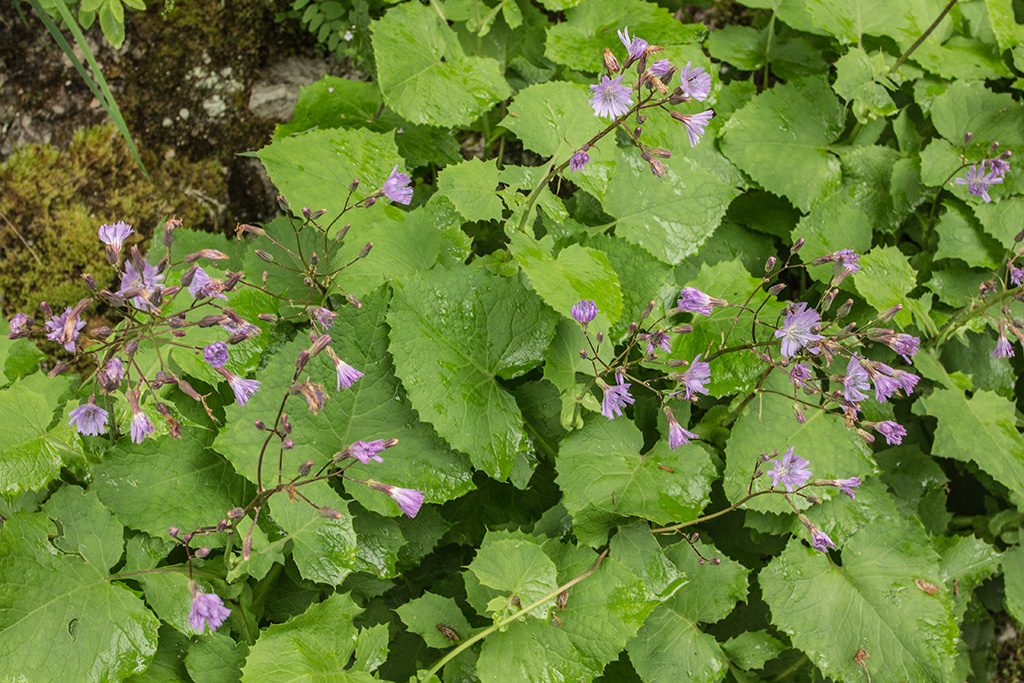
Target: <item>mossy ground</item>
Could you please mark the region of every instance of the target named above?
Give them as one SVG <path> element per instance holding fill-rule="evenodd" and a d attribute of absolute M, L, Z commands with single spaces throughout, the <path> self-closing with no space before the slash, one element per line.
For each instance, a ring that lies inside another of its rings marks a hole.
<path fill-rule="evenodd" d="M 201 198 L 225 195 L 224 179 L 217 160 L 183 163 L 175 158 L 162 159 L 150 154 L 146 160 L 154 183 L 149 183 L 135 164 L 123 140 L 110 125 L 77 131 L 66 151 L 47 145 L 27 145 L 0 166 L 0 224 L 0 292 L 3 298 L 3 313 L 8 316 L 20 310 L 37 317 L 39 303 L 46 300 L 56 310 L 74 303 L 88 293 L 81 280 L 81 274 L 92 273 L 103 286 L 115 284 L 96 230 L 103 224 L 124 221 L 134 226 L 144 240 L 172 214 L 177 215 L 187 227 L 211 227 L 210 208 Z"/>

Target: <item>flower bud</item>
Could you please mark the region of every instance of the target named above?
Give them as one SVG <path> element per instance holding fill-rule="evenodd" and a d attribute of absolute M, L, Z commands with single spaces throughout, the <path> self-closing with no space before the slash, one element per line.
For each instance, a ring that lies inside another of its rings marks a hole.
<path fill-rule="evenodd" d="M 169 537 L 173 538 L 177 538 L 180 530 L 177 526 L 171 526 L 168 530 Z"/>
<path fill-rule="evenodd" d="M 793 254 L 797 253 L 803 246 L 805 242 L 804 238 L 798 238 L 792 246 L 789 253 Z"/>
<path fill-rule="evenodd" d="M 838 289 L 833 288 L 826 292 L 825 296 L 823 300 L 822 307 L 821 311 L 824 312 L 829 310 L 835 298 L 838 293 Z"/>
<path fill-rule="evenodd" d="M 310 264 L 314 267 L 318 266 L 319 262 L 319 258 L 315 252 L 313 252 L 310 257 Z"/>
<path fill-rule="evenodd" d="M 96 328 L 92 331 L 92 335 L 96 337 L 101 339 L 105 339 L 109 337 L 112 333 L 112 329 L 108 326 L 104 325 Z"/>
<path fill-rule="evenodd" d="M 208 556 L 210 551 L 208 547 L 201 547 L 195 551 L 195 557 L 202 559 Z"/>
<path fill-rule="evenodd" d="M 292 431 L 292 426 L 290 422 L 289 418 L 287 414 L 282 414 L 281 421 L 281 432 L 285 434 L 290 434 Z"/>
<path fill-rule="evenodd" d="M 372 241 L 366 244 L 359 252 L 358 258 L 363 258 L 367 256 L 373 247 Z"/>
<path fill-rule="evenodd" d="M 333 509 L 326 507 L 319 507 L 318 510 L 321 516 L 328 518 L 335 519 L 339 519 L 342 517 L 341 513 Z"/>
<path fill-rule="evenodd" d="M 345 297 L 347 302 L 353 306 L 358 309 L 362 307 L 362 302 L 352 295 L 346 292 Z"/>
<path fill-rule="evenodd" d="M 52 378 L 61 374 L 67 371 L 69 367 L 69 363 L 62 361 L 55 365 L 53 369 L 52 368 L 48 374 L 48 377 Z"/>
<path fill-rule="evenodd" d="M 605 68 L 611 73 L 618 73 L 620 70 L 620 64 L 609 48 L 604 48 L 603 53 L 603 59 Z"/>
<path fill-rule="evenodd" d="M 350 194 L 355 192 L 360 184 L 360 180 L 356 179 L 350 183 L 348 190 Z"/>
<path fill-rule="evenodd" d="M 847 299 L 847 301 L 843 303 L 837 311 L 837 319 L 841 319 L 846 317 L 850 312 L 854 303 L 852 299 Z"/>
<path fill-rule="evenodd" d="M 973 137 L 973 132 L 966 132 L 964 138 L 964 146 L 968 146 L 971 141 Z"/>
<path fill-rule="evenodd" d="M 777 259 L 775 256 L 771 256 L 766 260 L 765 267 L 765 274 L 771 273 L 777 263 Z"/>
<path fill-rule="evenodd" d="M 127 342 L 124 347 L 124 350 L 127 355 L 131 355 L 135 354 L 138 350 L 139 346 L 138 341 L 133 339 Z"/>
<path fill-rule="evenodd" d="M 278 318 L 275 314 L 267 313 L 261 313 L 256 317 L 260 320 L 268 322 L 276 322 Z"/>
<path fill-rule="evenodd" d="M 785 283 L 778 283 L 767 290 L 769 294 L 775 297 L 777 297 L 786 287 Z"/>
<path fill-rule="evenodd" d="M 282 450 L 290 450 L 294 448 L 294 442 L 292 438 L 287 438 L 282 441 L 281 446 Z"/>
<path fill-rule="evenodd" d="M 891 320 L 898 312 L 902 310 L 902 304 L 897 304 L 892 307 L 881 313 L 879 317 L 879 322 L 885 322 Z"/>
<path fill-rule="evenodd" d="M 648 304 L 640 316 L 641 320 L 645 319 L 651 315 L 656 304 L 656 302 L 652 300 Z"/>
<path fill-rule="evenodd" d="M 227 512 L 227 517 L 230 519 L 239 519 L 243 517 L 245 513 L 244 509 L 240 507 L 235 507 L 237 508 L 233 508 Z"/>
<path fill-rule="evenodd" d="M 298 469 L 299 476 L 302 477 L 308 476 L 314 464 L 314 461 L 308 460 L 300 465 Z"/>
<path fill-rule="evenodd" d="M 596 336 L 596 339 L 598 344 L 602 343 L 604 339 L 604 333 L 599 331 Z"/>
<path fill-rule="evenodd" d="M 223 285 L 224 291 L 231 292 L 242 278 L 244 274 L 241 270 L 235 273 L 226 273 L 227 277 Z"/>
<path fill-rule="evenodd" d="M 671 328 L 671 331 L 678 334 L 687 334 L 692 333 L 693 329 L 692 325 L 685 324 L 683 325 L 678 325 Z"/>
<path fill-rule="evenodd" d="M 236 226 L 236 235 L 240 238 L 243 233 L 253 234 L 257 236 L 265 236 L 266 232 L 261 228 L 247 224 L 240 224 Z"/>
<path fill-rule="evenodd" d="M 255 428 L 261 431 L 266 430 L 266 426 L 265 422 L 259 419 L 258 419 L 253 422 L 255 423 L 254 424 Z"/>
<path fill-rule="evenodd" d="M 95 292 L 97 288 L 97 282 L 95 278 L 89 274 L 83 274 L 81 277 L 90 291 Z"/>
<path fill-rule="evenodd" d="M 304 369 L 307 364 L 310 357 L 310 354 L 308 350 L 303 349 L 298 355 L 297 359 L 295 364 L 298 372 L 300 372 Z"/>
<path fill-rule="evenodd" d="M 311 210 L 307 207 L 302 207 L 301 212 L 302 216 L 308 220 L 311 216 Z"/>
<path fill-rule="evenodd" d="M 277 201 L 281 209 L 286 213 L 290 212 L 290 205 L 283 195 L 277 195 Z"/>
<path fill-rule="evenodd" d="M 242 548 L 242 554 L 243 560 L 247 560 L 250 558 L 253 541 L 252 535 L 250 534 L 245 537 L 243 541 Z"/>

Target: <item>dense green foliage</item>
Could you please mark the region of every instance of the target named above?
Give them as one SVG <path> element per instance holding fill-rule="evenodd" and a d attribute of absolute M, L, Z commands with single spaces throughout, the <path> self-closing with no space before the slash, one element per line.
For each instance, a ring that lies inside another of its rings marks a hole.
<path fill-rule="evenodd" d="M 167 266 L 162 289 L 97 295 L 123 313 L 122 328 L 79 345 L 87 353 L 125 355 L 130 381 L 43 376 L 30 341 L 0 339 L 0 515 L 0 669 L 13 680 L 254 681 L 790 681 L 987 681 L 996 612 L 1024 621 L 1020 526 L 1024 509 L 1024 443 L 1018 394 L 1020 359 L 992 353 L 1024 334 L 1019 276 L 1024 176 L 1013 167 L 1024 148 L 1024 6 L 1014 0 L 945 3 L 941 0 L 747 0 L 742 22 L 711 32 L 645 0 L 413 0 L 383 7 L 313 2 L 369 17 L 371 83 L 328 77 L 304 90 L 293 119 L 257 154 L 282 194 L 283 215 L 227 244 L 170 223 L 148 258 Z M 631 61 L 615 33 L 627 26 L 677 68 L 663 93 L 647 76 L 629 105 L 658 104 L 609 125 L 589 105 L 607 47 L 622 66 Z M 852 353 L 921 377 L 895 394 L 849 398 Z M 805 302 L 820 315 L 821 344 L 788 350 L 776 338 L 796 313 L 790 302 Z M 82 437 L 67 421 L 91 396 L 111 413 L 109 434 Z M 195 632 L 195 599 L 213 592 L 232 612 L 219 628 Z M 712 73 L 709 97 L 671 97 L 684 64 Z M 767 469 L 791 450 L 814 472 L 794 485 Z M 355 441 L 398 439 L 376 461 L 349 455 Z M 231 333 L 227 369 L 217 371 L 201 352 Z M 607 404 L 626 378 L 634 399 L 615 420 Z M 204 303 L 192 292 L 198 261 L 216 284 Z M 686 286 L 720 299 L 703 311 L 683 305 Z M 695 146 L 691 119 L 710 107 L 716 114 Z M 262 382 L 254 397 L 238 398 L 239 376 Z M 412 176 L 411 204 L 395 194 L 401 171 Z M 583 326 L 573 305 L 592 300 L 599 312 Z M 711 377 L 690 396 L 700 354 Z M 141 414 L 158 426 L 153 435 L 132 436 Z M 890 341 L 899 332 L 920 338 L 919 352 Z M 426 502 L 412 506 L 392 486 L 421 491 Z M 645 337 L 666 330 L 666 346 L 645 352 Z M 363 374 L 349 387 L 336 357 Z M 894 422 L 906 429 L 901 443 L 879 427 Z M 856 251 L 858 268 L 843 269 L 842 250 Z M 815 378 L 801 385 L 795 364 L 811 366 Z M 235 317 L 199 321 L 228 306 Z M 328 326 L 311 306 L 338 313 Z M 997 180 L 992 159 L 1011 164 Z M 675 444 L 678 424 L 694 434 Z"/>

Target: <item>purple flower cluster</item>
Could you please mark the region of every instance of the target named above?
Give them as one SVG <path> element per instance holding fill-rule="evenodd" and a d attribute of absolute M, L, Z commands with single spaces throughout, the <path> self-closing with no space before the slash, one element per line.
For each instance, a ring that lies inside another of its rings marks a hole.
<path fill-rule="evenodd" d="M 898 391 L 902 390 L 905 395 L 911 394 L 920 378 L 912 373 L 893 368 L 883 363 L 867 360 L 854 353 L 848 363 L 846 373 L 843 380 L 843 393 L 846 400 L 854 403 L 867 399 L 867 392 L 873 381 L 875 386 L 875 397 L 877 401 L 884 402 Z"/>
<path fill-rule="evenodd" d="M 410 204 L 413 194 L 413 190 L 410 186 L 411 180 L 407 174 L 399 172 L 396 164 L 394 169 L 384 183 L 381 189 L 381 193 L 393 202 L 407 205 Z"/>
<path fill-rule="evenodd" d="M 808 461 L 795 454 L 794 448 L 790 447 L 779 461 L 772 459 L 766 460 L 774 466 L 766 473 L 773 478 L 772 486 L 773 490 L 781 483 L 785 486 L 788 492 L 793 492 L 794 488 L 802 487 L 810 478 L 811 474 Z"/>
<path fill-rule="evenodd" d="M 629 390 L 631 383 L 627 383 L 623 381 L 622 376 L 617 373 L 618 381 L 617 385 L 610 386 L 602 381 L 598 382 L 604 393 L 602 404 L 602 414 L 610 420 L 622 415 L 622 409 L 625 405 L 634 403 L 634 398 L 630 395 Z"/>
<path fill-rule="evenodd" d="M 220 627 L 231 614 L 231 610 L 225 607 L 221 598 L 216 593 L 203 593 L 193 583 L 193 600 L 189 616 L 189 624 L 195 632 L 201 634 L 205 632 L 207 626 L 213 631 Z"/>
<path fill-rule="evenodd" d="M 63 345 L 66 351 L 72 353 L 76 352 L 76 345 L 81 329 L 85 327 L 86 323 L 80 319 L 79 314 L 71 307 L 66 307 L 63 313 L 58 316 L 54 315 L 45 324 L 45 328 L 50 331 L 46 335 L 48 339 Z M 12 321 L 12 332 L 15 325 Z"/>
<path fill-rule="evenodd" d="M 595 93 L 588 103 L 593 107 L 595 116 L 614 119 L 626 114 L 632 105 L 631 93 L 630 89 L 622 85 L 623 74 L 612 79 L 603 74 L 599 83 L 589 87 Z"/>
<path fill-rule="evenodd" d="M 980 197 L 987 203 L 991 201 L 988 191 L 992 185 L 1002 183 L 1005 175 L 1010 169 L 1009 160 L 1011 152 L 1005 152 L 997 157 L 986 159 L 979 163 L 971 165 L 964 177 L 955 179 L 955 184 L 968 185 L 969 194 Z M 993 152 L 997 146 L 993 145 Z"/>
<path fill-rule="evenodd" d="M 690 440 L 698 438 L 698 436 L 682 427 L 678 422 L 671 411 L 666 408 L 665 414 L 669 424 L 669 448 L 674 449 L 680 446 L 688 444 Z"/>

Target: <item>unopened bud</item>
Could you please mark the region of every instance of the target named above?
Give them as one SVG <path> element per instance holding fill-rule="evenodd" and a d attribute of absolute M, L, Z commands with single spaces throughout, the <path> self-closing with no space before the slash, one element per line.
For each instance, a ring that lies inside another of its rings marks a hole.
<path fill-rule="evenodd" d="M 177 538 L 180 530 L 177 526 L 171 526 L 168 530 L 169 537 L 173 538 Z"/>
<path fill-rule="evenodd" d="M 896 304 L 890 308 L 880 314 L 879 319 L 880 322 L 885 322 L 891 320 L 898 313 L 902 310 L 902 304 Z"/>
<path fill-rule="evenodd" d="M 262 420 L 258 419 L 253 422 L 255 423 L 254 424 L 255 428 L 261 431 L 266 430 L 266 425 L 264 421 Z"/>
<path fill-rule="evenodd" d="M 229 523 L 227 519 L 221 519 L 218 523 L 216 529 L 219 532 L 225 531 L 229 527 Z"/>
<path fill-rule="evenodd" d="M 243 234 L 251 234 L 259 236 L 265 236 L 266 232 L 261 228 L 247 224 L 240 224 L 236 226 L 236 234 L 239 238 Z"/>
<path fill-rule="evenodd" d="M 231 335 L 227 340 L 227 344 L 235 345 L 244 341 L 250 338 L 249 334 L 245 332 L 238 332 Z"/>
<path fill-rule="evenodd" d="M 360 183 L 359 179 L 354 179 L 350 184 L 348 189 L 350 193 L 354 193 L 358 187 Z"/>
<path fill-rule="evenodd" d="M 580 358 L 584 360 L 588 358 L 588 354 L 586 350 L 582 348 L 579 352 Z"/>
<path fill-rule="evenodd" d="M 605 68 L 611 73 L 618 73 L 620 70 L 620 64 L 609 48 L 604 48 L 603 53 L 603 59 Z"/>
<path fill-rule="evenodd" d="M 297 371 L 301 372 L 305 367 L 310 357 L 310 354 L 308 350 L 303 349 L 298 355 L 295 365 L 296 365 Z"/>
<path fill-rule="evenodd" d="M 195 557 L 202 559 L 208 556 L 210 551 L 208 547 L 201 547 L 195 551 Z"/>
<path fill-rule="evenodd" d="M 312 212 L 311 217 L 312 220 L 315 220 L 326 214 L 327 210 L 326 208 L 323 208 Z"/>
<path fill-rule="evenodd" d="M 315 461 L 309 460 L 299 465 L 298 471 L 300 477 L 304 477 L 309 475 L 314 464 Z"/>
<path fill-rule="evenodd" d="M 792 246 L 789 253 L 793 254 L 797 253 L 803 246 L 805 242 L 804 238 L 799 238 Z"/>
<path fill-rule="evenodd" d="M 181 391 L 194 400 L 201 401 L 202 397 L 198 393 L 186 380 L 179 380 L 177 384 L 178 387 Z"/>
<path fill-rule="evenodd" d="M 181 314 L 171 317 L 167 319 L 168 326 L 174 329 L 179 329 L 185 326 L 186 320 L 183 312 Z"/>
<path fill-rule="evenodd" d="M 244 274 L 241 270 L 234 273 L 226 273 L 227 277 L 223 286 L 224 291 L 231 292 L 242 278 Z"/>
<path fill-rule="evenodd" d="M 319 507 L 318 510 L 321 516 L 328 518 L 335 519 L 339 519 L 342 517 L 341 513 L 333 509 L 326 507 Z"/>
<path fill-rule="evenodd" d="M 366 257 L 373 247 L 372 241 L 366 244 L 359 252 L 358 258 L 362 258 Z"/>
<path fill-rule="evenodd" d="M 311 357 L 314 357 L 324 350 L 331 342 L 331 337 L 325 333 L 317 339 L 309 351 Z"/>
<path fill-rule="evenodd" d="M 303 207 L 301 210 L 301 214 L 302 214 L 304 218 L 308 219 L 310 218 L 312 213 L 309 207 Z"/>
<path fill-rule="evenodd" d="M 281 420 L 281 431 L 285 434 L 290 434 L 292 430 L 292 426 L 290 422 L 289 418 L 287 414 L 283 414 Z"/>
<path fill-rule="evenodd" d="M 971 141 L 973 137 L 973 133 L 971 132 L 966 132 L 964 138 L 964 146 L 968 146 Z"/>
<path fill-rule="evenodd" d="M 230 519 L 239 519 L 243 517 L 245 513 L 244 509 L 240 507 L 235 507 L 227 512 L 227 517 Z"/>
<path fill-rule="evenodd" d="M 48 377 L 52 378 L 61 374 L 67 371 L 69 367 L 68 362 L 62 361 L 56 364 L 50 371 L 48 374 Z"/>
<path fill-rule="evenodd" d="M 649 83 L 653 85 L 662 95 L 668 95 L 669 91 L 662 81 L 657 77 L 652 75 L 649 79 Z"/>
<path fill-rule="evenodd" d="M 685 324 L 683 325 L 678 325 L 671 328 L 671 331 L 678 334 L 687 334 L 692 333 L 693 329 L 692 325 Z"/>
<path fill-rule="evenodd" d="M 283 195 L 277 195 L 277 201 L 281 209 L 286 213 L 290 212 L 290 206 L 289 202 L 285 199 Z"/>
<path fill-rule="evenodd" d="M 250 558 L 253 541 L 252 535 L 250 534 L 245 537 L 243 541 L 242 548 L 242 554 L 243 560 L 247 560 Z"/>
<path fill-rule="evenodd" d="M 353 306 L 358 309 L 362 307 L 362 302 L 353 295 L 346 292 L 345 297 L 347 302 Z"/>
<path fill-rule="evenodd" d="M 96 337 L 101 339 L 105 339 L 109 337 L 112 333 L 112 329 L 108 326 L 104 325 L 96 328 L 92 331 L 92 335 Z"/>
<path fill-rule="evenodd" d="M 260 320 L 267 322 L 276 322 L 278 318 L 275 314 L 267 313 L 261 313 L 256 317 Z"/>
<path fill-rule="evenodd" d="M 775 256 L 771 256 L 766 260 L 765 267 L 765 273 L 767 274 L 772 272 L 777 263 L 777 259 Z"/>
<path fill-rule="evenodd" d="M 282 441 L 281 446 L 282 450 L 290 450 L 294 448 L 294 442 L 291 438 L 287 438 Z"/>
<path fill-rule="evenodd" d="M 837 319 L 842 319 L 849 315 L 850 312 L 854 303 L 852 299 L 847 299 L 840 307 L 837 311 Z"/>
<path fill-rule="evenodd" d="M 344 240 L 347 234 L 351 227 L 351 224 L 346 224 L 339 230 L 335 237 L 335 240 L 338 241 Z"/>
<path fill-rule="evenodd" d="M 132 355 L 138 351 L 139 346 L 138 341 L 134 340 L 130 340 L 124 345 L 124 350 L 127 355 Z"/>
<path fill-rule="evenodd" d="M 182 338 L 186 336 L 187 334 L 186 330 L 172 330 L 171 332 L 172 336 L 176 337 L 177 338 Z"/>
<path fill-rule="evenodd" d="M 648 304 L 640 316 L 641 320 L 645 319 L 651 315 L 656 304 L 656 302 L 652 300 Z"/>
<path fill-rule="evenodd" d="M 638 329 L 638 323 L 634 322 L 631 322 L 628 329 L 628 335 L 631 336 L 635 334 Z"/>
<path fill-rule="evenodd" d="M 650 154 L 656 157 L 666 159 L 671 157 L 671 152 L 667 150 L 658 148 L 649 148 Z"/>
<path fill-rule="evenodd" d="M 794 410 L 798 424 L 804 424 L 806 420 L 805 414 L 801 405 L 797 403 L 794 403 Z"/>
<path fill-rule="evenodd" d="M 229 321 L 228 317 L 222 314 L 212 314 L 202 317 L 197 325 L 201 328 L 206 328 L 219 325 Z"/>
<path fill-rule="evenodd" d="M 829 310 L 834 300 L 838 293 L 838 289 L 830 289 L 825 295 L 823 299 L 822 308 L 822 312 Z"/>
<path fill-rule="evenodd" d="M 95 278 L 89 274 L 83 274 L 81 277 L 90 291 L 95 292 L 97 288 L 97 282 Z"/>
<path fill-rule="evenodd" d="M 768 293 L 776 298 L 786 287 L 785 283 L 778 283 L 769 288 Z"/>
<path fill-rule="evenodd" d="M 604 333 L 599 331 L 596 336 L 597 343 L 599 344 L 603 342 L 604 338 Z"/>

